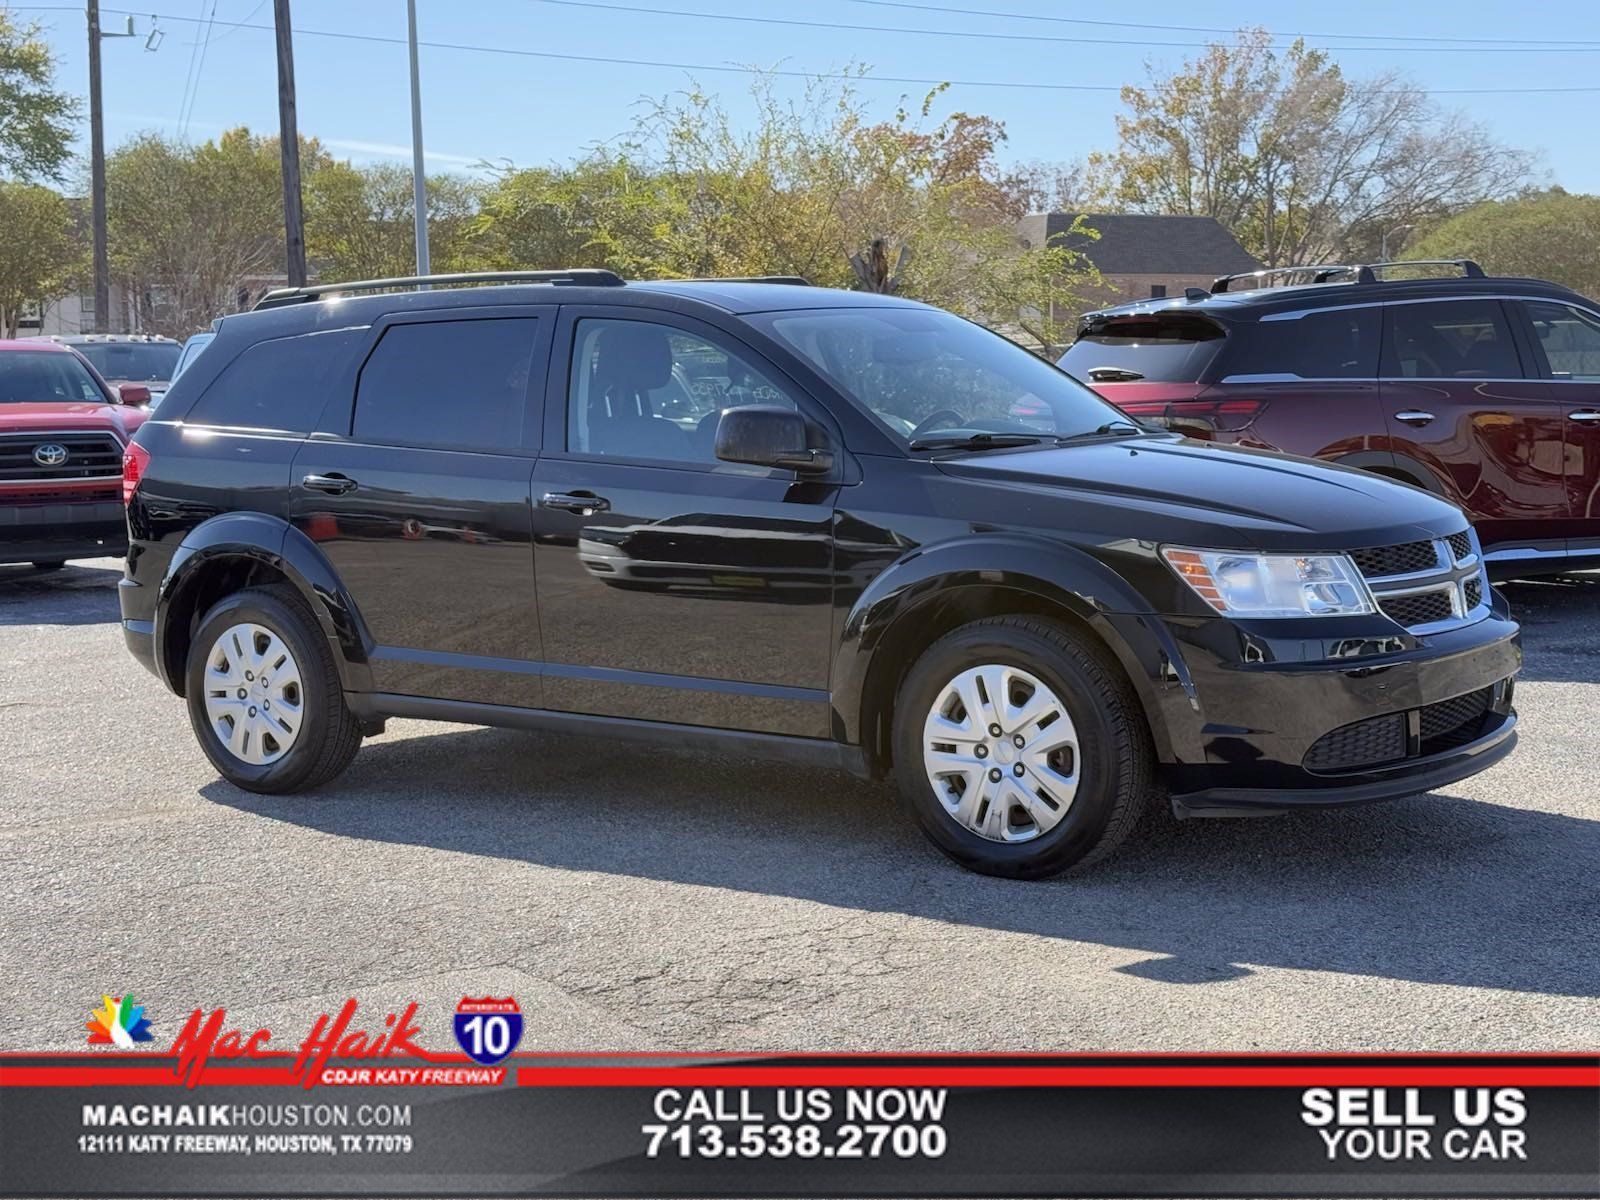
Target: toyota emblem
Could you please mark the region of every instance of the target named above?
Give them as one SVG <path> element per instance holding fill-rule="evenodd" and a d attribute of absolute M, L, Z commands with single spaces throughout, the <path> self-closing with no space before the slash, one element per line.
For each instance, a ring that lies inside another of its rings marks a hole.
<path fill-rule="evenodd" d="M 68 450 L 62 445 L 55 443 L 44 443 L 36 447 L 33 453 L 33 459 L 39 465 L 45 467 L 55 467 L 63 465 L 68 460 Z"/>

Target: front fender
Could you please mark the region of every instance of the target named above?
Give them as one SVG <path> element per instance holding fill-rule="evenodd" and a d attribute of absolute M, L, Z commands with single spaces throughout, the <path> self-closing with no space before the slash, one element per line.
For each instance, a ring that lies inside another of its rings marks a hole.
<path fill-rule="evenodd" d="M 284 576 L 300 593 L 328 639 L 345 691 L 371 691 L 367 638 L 357 610 L 325 556 L 306 536 L 278 517 L 248 512 L 231 512 L 210 518 L 186 535 L 171 560 L 159 587 L 154 629 L 156 661 L 164 683 L 181 694 L 184 681 L 171 675 L 182 670 L 182 662 L 174 663 L 167 651 L 172 613 L 187 613 L 189 591 L 197 586 L 207 569 L 225 560 L 256 562 Z"/>
<path fill-rule="evenodd" d="M 1082 551 L 1047 539 L 1016 535 L 974 534 L 915 549 L 876 576 L 858 597 L 845 618 L 831 673 L 836 735 L 850 743 L 861 743 L 866 735 L 869 686 L 876 665 L 904 670 L 905 663 L 878 664 L 877 657 L 889 631 L 903 620 L 916 621 L 918 610 L 961 587 L 1004 588 L 1038 597 L 1085 623 L 1115 656 L 1132 683 L 1149 718 L 1160 756 L 1168 758 L 1172 750 L 1163 711 L 1164 693 L 1180 689 L 1182 703 L 1192 703 L 1194 689 L 1177 644 L 1146 600 L 1114 571 Z"/>

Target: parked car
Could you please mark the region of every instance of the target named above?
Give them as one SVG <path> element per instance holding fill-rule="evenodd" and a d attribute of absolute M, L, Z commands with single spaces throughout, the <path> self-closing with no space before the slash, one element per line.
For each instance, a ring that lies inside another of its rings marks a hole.
<path fill-rule="evenodd" d="M 174 339 L 147 334 L 82 334 L 78 335 L 55 335 L 42 339 L 71 347 L 83 356 L 114 388 L 124 384 L 144 385 L 150 392 L 149 406 L 158 403 L 173 376 L 181 347 Z"/>
<path fill-rule="evenodd" d="M 1131 415 L 1202 440 L 1317 457 L 1410 483 L 1461 507 L 1473 521 L 1495 575 L 1534 574 L 1600 565 L 1600 304 L 1544 281 L 1487 277 L 1475 262 L 1403 263 L 1294 269 L 1218 279 L 1209 294 L 1194 288 L 1187 297 L 1118 306 L 1085 315 L 1060 365 Z M 1451 277 L 1388 279 L 1391 269 L 1443 266 L 1462 272 Z"/>
<path fill-rule="evenodd" d="M 584 756 L 621 741 L 708 748 L 894 775 L 909 812 L 945 854 L 980 872 L 1034 877 L 1108 855 L 1162 785 L 1180 815 L 1262 813 L 1415 794 L 1480 771 L 1512 750 L 1518 628 L 1484 577 L 1476 538 L 1453 504 L 1361 471 L 1198 443 L 1132 425 L 1092 391 L 1003 338 L 940 310 L 892 297 L 754 281 L 625 281 L 604 270 L 442 277 L 461 286 L 394 292 L 403 282 L 281 290 L 225 324 L 129 446 L 124 475 L 132 547 L 120 599 L 129 649 L 186 703 L 199 743 L 223 777 L 250 791 L 290 792 L 327 783 L 391 715 L 594 735 Z M 682 402 L 680 376 L 712 383 L 729 401 L 689 421 L 656 410 Z"/>
<path fill-rule="evenodd" d="M 72 348 L 52 342 L 27 339 L 0 342 L 0 563 L 30 562 L 42 569 L 57 569 L 70 559 L 120 555 L 126 548 L 126 531 L 121 494 L 122 458 L 128 440 L 144 419 L 150 392 L 141 384 L 125 384 L 113 391 Z"/>

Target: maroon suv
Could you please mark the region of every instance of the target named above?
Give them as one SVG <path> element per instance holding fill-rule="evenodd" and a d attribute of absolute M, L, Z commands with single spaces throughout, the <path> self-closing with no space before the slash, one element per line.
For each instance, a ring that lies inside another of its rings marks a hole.
<path fill-rule="evenodd" d="M 1600 565 L 1600 305 L 1561 286 L 1537 280 L 1488 277 L 1471 261 L 1457 261 L 1460 277 L 1384 279 L 1388 268 L 1443 264 L 1318 267 L 1226 277 L 1178 298 L 1133 303 L 1086 314 L 1060 365 L 1130 414 L 1200 439 L 1315 457 L 1406 481 L 1460 505 L 1474 522 L 1492 572 L 1501 577 Z M 1289 280 L 1282 286 L 1260 286 L 1281 275 Z"/>

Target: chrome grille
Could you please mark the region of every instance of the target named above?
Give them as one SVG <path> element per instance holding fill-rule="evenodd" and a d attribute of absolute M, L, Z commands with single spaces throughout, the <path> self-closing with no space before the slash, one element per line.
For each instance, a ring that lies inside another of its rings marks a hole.
<path fill-rule="evenodd" d="M 1352 552 L 1350 556 L 1362 574 L 1380 611 L 1413 633 L 1432 633 L 1472 622 L 1486 615 L 1488 594 L 1475 536 L 1469 528 L 1435 540 L 1366 548 Z"/>
<path fill-rule="evenodd" d="M 62 431 L 0 435 L 0 481 L 45 481 L 120 478 L 124 446 L 109 432 Z"/>

